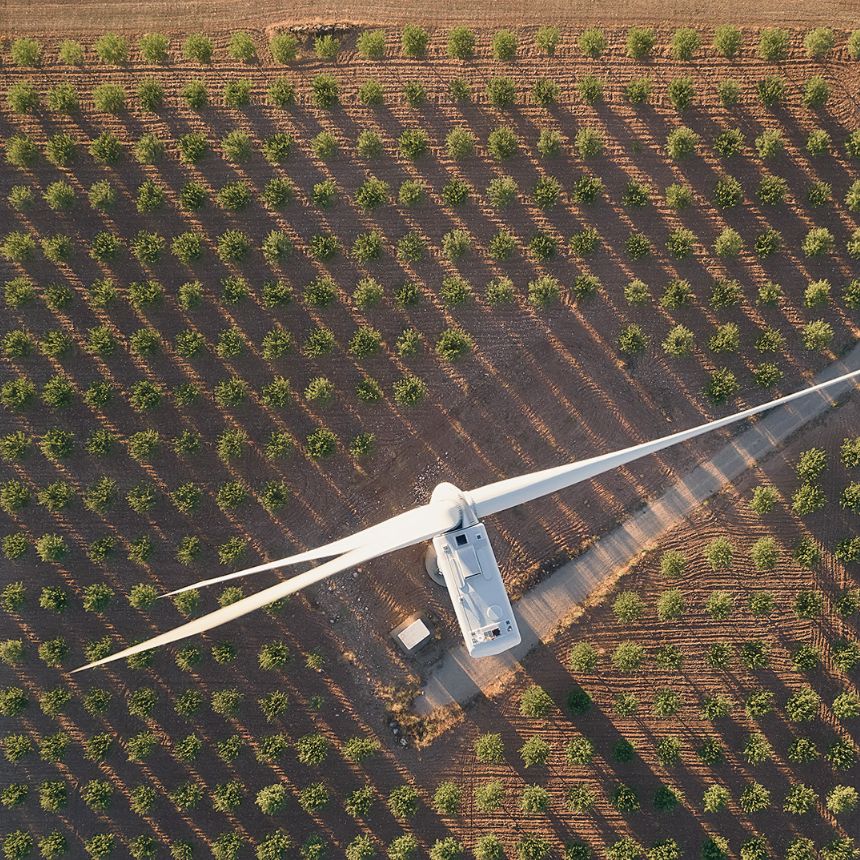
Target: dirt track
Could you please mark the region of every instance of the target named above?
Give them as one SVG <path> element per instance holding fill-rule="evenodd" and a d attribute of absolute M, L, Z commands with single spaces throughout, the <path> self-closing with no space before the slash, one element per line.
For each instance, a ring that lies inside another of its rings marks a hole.
<path fill-rule="evenodd" d="M 180 0 L 142 3 L 137 0 L 83 0 L 38 4 L 38 12 L 28 0 L 8 0 L 0 14 L 0 32 L 37 32 L 41 33 L 102 32 L 106 30 L 144 31 L 155 28 L 164 31 L 214 30 L 240 27 L 266 27 L 281 23 L 292 25 L 331 23 L 394 24 L 415 21 L 438 25 L 454 22 L 470 22 L 492 26 L 506 24 L 600 22 L 608 24 L 634 21 L 696 23 L 731 21 L 738 24 L 802 24 L 853 27 L 858 25 L 858 5 L 850 0 L 826 0 L 789 4 L 775 0 L 762 0 L 756 4 L 733 6 L 729 11 L 721 0 L 627 0 L 614 6 L 587 0 L 542 0 L 525 4 L 516 0 L 482 0 L 478 2 L 454 4 L 447 0 L 394 2 L 390 0 L 369 4 L 360 0 L 280 2 L 276 0 L 259 0 L 253 3 L 238 3 L 227 0 Z"/>

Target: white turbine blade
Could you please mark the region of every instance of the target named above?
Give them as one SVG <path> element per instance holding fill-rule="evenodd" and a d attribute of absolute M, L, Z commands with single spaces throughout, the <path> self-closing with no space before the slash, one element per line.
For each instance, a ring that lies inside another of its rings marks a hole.
<path fill-rule="evenodd" d="M 860 374 L 860 369 L 775 400 L 699 426 L 622 450 L 601 455 L 588 459 L 489 484 L 475 489 L 466 494 L 474 504 L 475 514 L 479 519 L 536 499 L 597 476 L 605 472 L 664 449 L 824 389 L 849 382 Z"/>
<path fill-rule="evenodd" d="M 458 526 L 461 516 L 458 510 L 449 504 L 437 502 L 415 508 L 340 540 L 300 554 L 269 562 L 235 572 L 199 581 L 172 591 L 162 596 L 168 597 L 190 590 L 306 561 L 338 555 L 363 547 L 388 546 L 394 538 L 401 542 L 396 546 L 390 546 L 385 552 L 404 547 L 424 539 L 428 533 L 434 535 Z"/>
<path fill-rule="evenodd" d="M 408 535 L 398 527 L 390 532 L 386 541 L 379 541 L 372 545 L 359 547 L 314 568 L 185 624 L 114 654 L 73 670 L 77 672 L 127 657 L 207 631 L 234 620 L 311 585 L 377 557 L 433 537 L 441 531 L 458 525 L 460 515 L 456 505 L 437 504 L 433 505 L 433 516 L 426 516 L 423 531 L 416 528 Z"/>

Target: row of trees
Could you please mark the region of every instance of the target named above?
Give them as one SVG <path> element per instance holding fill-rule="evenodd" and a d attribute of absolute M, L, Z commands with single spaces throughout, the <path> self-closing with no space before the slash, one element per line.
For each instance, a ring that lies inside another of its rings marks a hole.
<path fill-rule="evenodd" d="M 243 179 L 232 180 L 212 189 L 192 180 L 181 186 L 175 203 L 182 211 L 193 212 L 214 201 L 221 209 L 238 214 L 255 201 L 272 211 L 284 210 L 302 197 L 317 209 L 326 210 L 349 198 L 334 179 L 324 179 L 299 193 L 292 179 L 279 175 L 266 180 L 261 192 Z M 551 174 L 542 174 L 529 191 L 524 191 L 513 177 L 502 174 L 489 181 L 480 201 L 500 210 L 528 201 L 545 211 L 561 205 L 589 206 L 607 197 L 602 179 L 586 172 L 575 179 L 567 192 L 561 181 Z M 848 212 L 860 212 L 860 179 L 835 192 L 831 183 L 815 180 L 793 193 L 787 181 L 779 175 L 763 173 L 753 194 L 760 205 L 772 207 L 791 202 L 805 202 L 811 210 L 831 207 L 841 198 Z M 426 183 L 412 178 L 402 181 L 395 195 L 389 183 L 369 174 L 351 195 L 352 202 L 367 214 L 392 202 L 409 209 L 429 202 L 431 193 Z M 633 211 L 661 200 L 676 212 L 690 209 L 698 200 L 689 184 L 674 182 L 658 194 L 650 184 L 633 178 L 627 182 L 618 202 Z M 172 203 L 164 185 L 153 179 L 147 179 L 130 190 L 138 213 L 145 213 L 166 209 Z M 729 174 L 720 175 L 712 186 L 712 203 L 721 210 L 743 205 L 748 193 L 741 181 Z M 78 191 L 64 178 L 47 183 L 40 195 L 50 210 L 63 213 L 80 205 Z M 444 207 L 457 208 L 474 202 L 479 192 L 469 181 L 456 177 L 448 180 L 437 192 Z M 120 199 L 116 186 L 105 178 L 92 183 L 86 196 L 91 207 L 102 212 L 114 209 Z M 35 206 L 38 198 L 32 185 L 13 185 L 6 200 L 14 210 L 25 211 Z M 809 256 L 833 250 L 834 241 L 830 231 L 804 241 L 803 252 Z M 755 251 L 762 257 L 781 249 L 780 232 L 772 231 L 775 238 L 768 243 L 756 236 Z M 849 254 L 855 257 L 858 238 L 856 229 L 847 243 Z M 199 255 L 199 247 L 188 247 L 185 263 Z M 106 245 L 103 253 L 108 257 L 116 250 Z M 734 249 L 727 247 L 716 252 L 730 255 Z M 21 138 L 10 141 L 16 148 Z M 635 247 L 627 250 L 635 257 Z"/>
<path fill-rule="evenodd" d="M 537 833 L 528 833 L 518 837 L 513 847 L 513 855 L 507 854 L 503 840 L 494 833 L 487 833 L 476 840 L 470 851 L 475 860 L 501 860 L 510 855 L 522 860 L 542 860 L 559 855 L 567 860 L 590 860 L 595 854 L 589 843 L 581 840 L 566 843 L 558 854 L 556 842 Z M 610 860 L 679 860 L 683 855 L 678 841 L 672 838 L 660 839 L 648 849 L 631 837 L 623 837 L 607 846 L 605 856 Z M 856 854 L 853 838 L 837 836 L 817 849 L 813 841 L 804 837 L 795 838 L 786 844 L 784 856 L 787 860 L 849 860 Z M 263 839 L 256 848 L 257 860 L 278 860 L 287 856 L 294 843 L 285 831 L 278 830 Z M 9 832 L 4 842 L 4 850 L 9 860 L 18 860 L 29 855 L 37 842 L 26 830 Z M 465 844 L 453 836 L 434 841 L 429 852 L 430 860 L 462 860 L 467 856 Z M 216 860 L 235 860 L 246 843 L 236 832 L 226 832 L 209 846 Z M 388 844 L 384 854 L 391 860 L 411 860 L 419 856 L 420 844 L 412 834 L 403 834 Z M 346 846 L 344 856 L 349 860 L 369 860 L 380 855 L 378 842 L 362 833 Z M 700 855 L 704 860 L 726 860 L 730 855 L 730 842 L 719 834 L 702 840 Z M 765 860 L 772 856 L 767 839 L 755 835 L 739 846 L 741 860 Z M 113 835 L 102 833 L 87 839 L 83 846 L 91 858 L 108 857 L 117 843 Z M 45 858 L 60 857 L 67 849 L 66 838 L 56 831 L 38 841 L 39 850 Z M 314 835 L 299 846 L 299 855 L 306 860 L 319 860 L 326 855 L 327 840 L 318 835 Z M 134 859 L 153 857 L 158 843 L 150 836 L 142 835 L 130 841 L 127 848 Z M 175 860 L 190 860 L 194 856 L 192 843 L 174 842 L 169 845 L 170 855 Z"/>
<path fill-rule="evenodd" d="M 169 243 L 164 235 L 144 228 L 126 240 L 116 233 L 101 231 L 89 240 L 81 240 L 62 232 L 45 235 L 17 229 L 0 237 L 0 256 L 13 263 L 27 264 L 41 256 L 54 263 L 67 263 L 78 254 L 79 241 L 88 257 L 108 264 L 127 250 L 145 266 L 164 259 Z M 570 235 L 566 249 L 554 231 L 538 230 L 523 238 L 503 227 L 487 242 L 485 249 L 475 243 L 472 234 L 461 226 L 442 234 L 438 248 L 441 256 L 455 263 L 482 250 L 497 262 L 505 262 L 524 250 L 541 263 L 566 252 L 573 260 L 593 257 L 604 245 L 598 230 L 589 226 Z M 411 230 L 389 245 L 378 230 L 358 234 L 345 249 L 334 232 L 315 233 L 307 239 L 304 250 L 310 259 L 325 263 L 345 253 L 364 265 L 379 259 L 388 251 L 405 263 L 414 263 L 431 256 L 434 249 L 420 232 Z M 209 239 L 195 230 L 173 236 L 168 249 L 181 264 L 192 265 L 212 251 L 224 263 L 242 262 L 256 249 L 254 240 L 242 230 L 229 229 Z M 784 251 L 785 241 L 782 232 L 771 227 L 746 238 L 736 229 L 724 226 L 709 249 L 716 258 L 730 260 L 752 252 L 762 260 Z M 663 248 L 673 260 L 682 260 L 703 254 L 702 241 L 689 227 L 670 227 L 664 230 Z M 829 227 L 810 227 L 798 248 L 805 258 L 825 258 L 837 252 L 837 239 Z M 270 265 L 283 264 L 296 250 L 292 237 L 280 230 L 272 230 L 259 245 L 259 251 Z M 649 236 L 634 229 L 624 241 L 622 249 L 628 259 L 639 260 L 655 255 L 658 250 Z M 829 303 L 831 284 L 826 278 L 810 282 L 802 300 L 809 308 Z M 147 213 L 165 209 L 165 193 L 149 181 L 140 187 L 139 196 Z M 847 307 L 857 307 L 857 279 L 846 281 L 843 292 Z M 6 292 L 12 303 L 20 301 L 15 294 L 26 292 L 25 280 L 8 280 Z M 845 239 L 848 257 L 857 257 L 860 229 Z M 555 194 L 561 195 L 561 184 L 552 179 Z M 228 187 L 230 194 L 241 192 L 233 182 Z M 536 194 L 543 194 L 547 183 L 540 183 Z M 241 282 L 240 276 L 223 282 Z"/>
<path fill-rule="evenodd" d="M 729 24 L 715 28 L 710 46 L 704 46 L 701 31 L 690 27 L 676 28 L 668 45 L 661 45 L 653 27 L 631 26 L 624 37 L 625 56 L 641 62 L 667 54 L 676 60 L 693 61 L 705 54 L 732 60 L 746 54 L 750 40 L 755 44 L 755 54 L 762 60 L 779 63 L 789 58 L 796 42 L 801 42 L 805 57 L 823 62 L 842 46 L 853 60 L 860 59 L 860 29 L 839 37 L 830 27 L 819 27 L 800 35 L 779 27 L 765 28 L 751 34 Z M 148 65 L 167 65 L 179 58 L 206 66 L 215 60 L 215 44 L 210 37 L 199 32 L 183 38 L 178 54 L 167 35 L 148 32 L 137 40 L 136 58 L 129 38 L 112 32 L 100 36 L 90 47 L 97 60 L 104 65 L 124 65 L 136 60 Z M 283 30 L 268 41 L 268 56 L 259 54 L 258 39 L 246 31 L 232 33 L 225 49 L 226 59 L 248 64 L 270 60 L 277 64 L 290 64 L 310 52 L 318 61 L 337 62 L 351 47 L 346 38 L 331 32 L 312 37 L 309 45 L 297 35 Z M 515 30 L 498 30 L 489 38 L 489 53 L 475 30 L 460 25 L 447 32 L 444 51 L 449 58 L 467 61 L 488 56 L 499 62 L 516 62 L 523 40 Z M 578 53 L 585 58 L 598 59 L 612 48 L 617 36 L 597 27 L 588 28 L 566 43 L 557 27 L 540 27 L 529 42 L 548 58 L 560 53 Z M 424 28 L 410 23 L 400 33 L 399 53 L 406 58 L 421 59 L 441 52 L 441 46 L 431 45 L 431 34 Z M 379 61 L 396 53 L 385 29 L 365 30 L 354 38 L 354 52 L 364 60 Z M 31 36 L 14 39 L 9 48 L 9 60 L 18 67 L 39 67 L 48 59 L 40 42 Z M 87 51 L 81 42 L 66 39 L 56 47 L 56 58 L 65 65 L 82 66 L 88 62 Z"/>
<path fill-rule="evenodd" d="M 368 313 L 381 305 L 389 292 L 375 277 L 362 277 L 351 291 L 342 290 L 332 278 L 325 274 L 310 281 L 302 292 L 302 300 L 309 308 L 324 309 L 349 297 L 357 309 Z M 86 294 L 91 307 L 101 309 L 118 307 L 123 297 L 134 310 L 144 313 L 163 305 L 169 292 L 155 279 L 131 282 L 123 292 L 112 278 L 94 280 Z M 214 299 L 226 306 L 239 306 L 250 300 L 269 310 L 282 310 L 294 301 L 294 289 L 283 280 L 266 281 L 256 290 L 245 277 L 234 275 L 222 279 Z M 110 356 L 125 343 L 131 353 L 144 356 L 159 352 L 161 345 L 147 327 L 125 336 L 102 324 L 77 332 L 84 351 L 103 357 Z M 59 359 L 74 349 L 72 334 L 52 329 L 38 338 L 24 329 L 10 329 L 3 334 L 2 351 L 8 358 L 23 359 L 36 353 Z M 233 325 L 215 334 L 211 343 L 200 333 L 188 328 L 173 337 L 176 353 L 186 359 L 211 351 L 224 359 L 242 354 L 252 341 Z M 669 312 L 693 305 L 698 297 L 690 281 L 676 278 L 668 281 L 656 299 L 650 285 L 635 277 L 623 289 L 624 300 L 633 308 L 655 303 Z M 57 297 L 58 284 L 38 290 L 30 278 L 20 276 L 5 282 L 5 303 L 7 307 L 23 313 L 39 294 L 51 310 L 65 310 L 73 299 L 73 293 Z M 715 277 L 708 295 L 698 300 L 717 311 L 741 306 L 746 295 L 737 279 Z M 555 276 L 543 275 L 527 283 L 525 293 L 531 305 L 543 308 L 559 300 L 567 290 Z M 451 309 L 480 295 L 474 285 L 460 275 L 443 276 L 437 295 Z M 276 359 L 295 348 L 293 334 L 277 326 L 260 338 L 260 355 L 269 360 Z M 512 278 L 500 276 L 484 284 L 483 297 L 489 306 L 503 306 L 514 302 L 519 292 Z M 351 337 L 347 351 L 360 359 L 380 351 L 382 342 L 377 330 L 364 324 Z M 200 281 L 188 281 L 178 286 L 171 297 L 183 311 L 195 311 L 208 299 Z M 801 294 L 803 307 L 818 310 L 835 302 L 829 279 L 809 282 Z M 714 352 L 733 352 L 740 347 L 738 324 L 726 323 L 716 328 L 707 344 Z M 333 334 L 319 327 L 309 332 L 300 349 L 312 358 L 330 352 L 336 344 Z M 695 335 L 684 327 L 674 326 L 664 342 L 664 351 L 675 357 L 690 353 L 695 344 Z M 779 354 L 786 345 L 785 333 L 772 325 L 759 330 L 754 347 L 759 354 Z M 397 336 L 393 346 L 401 358 L 418 353 L 425 335 L 409 327 Z M 596 276 L 581 274 L 568 289 L 573 299 L 585 300 L 603 290 L 603 285 Z M 395 288 L 391 297 L 397 307 L 408 308 L 420 303 L 423 291 L 416 283 L 408 281 Z M 767 281 L 749 301 L 764 307 L 780 305 L 786 295 L 781 285 Z M 858 280 L 846 283 L 841 294 L 845 307 L 856 309 Z M 803 337 L 806 348 L 817 348 L 812 337 L 819 324 Z M 822 339 L 825 346 L 832 335 L 832 330 Z"/>
<path fill-rule="evenodd" d="M 310 235 L 303 250 L 312 261 L 328 262 L 345 253 L 362 265 L 381 259 L 386 251 L 404 263 L 413 264 L 436 254 L 454 263 L 463 263 L 473 256 L 484 255 L 503 263 L 524 252 L 540 263 L 565 255 L 576 261 L 593 257 L 605 246 L 597 229 L 589 226 L 572 234 L 565 244 L 554 231 L 538 230 L 521 237 L 503 227 L 485 245 L 476 243 L 471 233 L 459 226 L 443 234 L 436 250 L 419 231 L 411 230 L 388 246 L 381 233 L 375 230 L 357 235 L 346 249 L 331 231 Z M 273 266 L 285 263 L 296 251 L 292 238 L 281 230 L 271 231 L 258 246 L 246 232 L 230 228 L 208 240 L 196 230 L 176 235 L 170 242 L 170 252 L 179 262 L 191 266 L 212 253 L 224 263 L 244 262 L 258 248 L 264 259 Z M 8 261 L 24 265 L 43 257 L 56 265 L 71 262 L 79 253 L 79 241 L 65 232 L 44 236 L 16 229 L 0 237 L 0 255 Z M 162 234 L 149 230 L 140 230 L 128 240 L 106 230 L 81 243 L 87 256 L 108 264 L 127 250 L 147 267 L 165 258 L 169 243 Z M 773 227 L 746 238 L 733 228 L 725 227 L 715 238 L 709 251 L 718 259 L 731 260 L 752 252 L 762 260 L 784 251 L 784 236 Z M 684 226 L 665 229 L 663 247 L 671 259 L 681 260 L 704 255 L 703 243 L 696 233 Z M 799 245 L 805 258 L 825 258 L 837 253 L 837 239 L 828 227 L 811 227 Z M 621 249 L 628 259 L 636 261 L 659 253 L 650 237 L 636 230 L 629 233 Z M 818 307 L 831 302 L 832 283 L 826 278 L 808 282 L 801 299 L 806 307 Z M 7 304 L 24 304 L 21 295 L 33 291 L 24 275 L 6 282 Z M 240 275 L 221 279 L 222 294 L 229 303 L 232 290 L 241 293 L 235 301 L 248 296 L 247 282 Z M 848 308 L 857 308 L 857 278 L 843 282 L 843 299 Z M 856 232 L 845 241 L 849 257 L 854 257 L 859 237 Z M 405 295 L 400 304 L 410 304 Z"/>
<path fill-rule="evenodd" d="M 217 153 L 229 163 L 239 165 L 252 160 L 259 151 L 268 162 L 275 165 L 286 163 L 298 147 L 292 134 L 280 132 L 258 141 L 243 129 L 234 128 L 216 142 L 199 132 L 190 132 L 177 138 L 174 149 L 163 135 L 146 131 L 129 147 L 110 131 L 104 131 L 88 143 L 87 152 L 97 162 L 113 166 L 129 154 L 141 165 L 158 165 L 172 151 L 182 164 L 191 165 L 203 162 L 210 153 Z M 604 130 L 595 126 L 580 126 L 571 139 L 556 129 L 540 129 L 533 149 L 511 126 L 499 126 L 488 132 L 483 151 L 496 161 L 502 162 L 519 155 L 549 159 L 571 151 L 584 161 L 604 155 L 608 146 Z M 41 157 L 57 168 L 72 168 L 80 161 L 82 142 L 64 131 L 50 135 L 42 148 L 25 133 L 12 135 L 3 142 L 7 163 L 24 170 L 38 168 Z M 768 128 L 755 137 L 751 147 L 740 127 L 729 127 L 714 135 L 710 147 L 714 155 L 727 161 L 738 156 L 749 157 L 754 151 L 763 163 L 777 162 L 787 153 L 787 143 L 780 128 Z M 478 138 L 469 128 L 458 126 L 449 130 L 439 151 L 454 161 L 465 161 L 483 155 Z M 680 161 L 698 153 L 708 155 L 700 135 L 687 126 L 674 127 L 667 135 L 664 152 L 673 160 Z M 434 145 L 426 130 L 418 126 L 404 129 L 395 140 L 397 154 L 412 162 L 432 153 Z M 365 129 L 354 139 L 355 156 L 372 165 L 391 153 L 379 132 Z M 337 159 L 342 153 L 343 142 L 329 131 L 322 131 L 308 140 L 309 151 L 323 162 Z M 807 135 L 806 150 L 811 157 L 818 157 L 833 152 L 834 145 L 830 133 L 817 128 Z M 853 159 L 860 157 L 860 129 L 846 135 L 843 144 L 846 155 Z M 775 200 L 762 200 L 767 203 L 781 202 L 788 190 L 774 188 Z M 778 176 L 770 182 L 787 182 Z"/>
<path fill-rule="evenodd" d="M 802 85 L 790 83 L 783 75 L 771 75 L 744 86 L 735 78 L 724 78 L 717 83 L 716 94 L 725 108 L 735 108 L 751 95 L 767 108 L 774 109 L 797 98 L 803 106 L 813 111 L 821 111 L 830 101 L 831 85 L 823 75 L 810 76 Z M 163 82 L 156 78 L 142 78 L 133 91 L 133 103 L 126 86 L 113 82 L 98 83 L 87 95 L 95 111 L 115 115 L 124 113 L 134 105 L 149 115 L 167 112 L 171 108 Z M 46 113 L 76 116 L 84 107 L 80 91 L 69 82 L 60 83 L 41 93 L 32 79 L 21 79 L 6 89 L 6 105 L 15 115 Z M 639 107 L 666 100 L 680 113 L 697 104 L 701 92 L 710 93 L 710 82 L 704 90 L 687 74 L 670 79 L 659 91 L 650 76 L 637 77 L 625 84 L 619 94 L 630 106 Z M 309 91 L 298 90 L 289 79 L 281 77 L 265 83 L 266 103 L 286 110 L 307 101 L 319 108 L 330 108 L 342 101 L 338 78 L 326 72 L 312 77 Z M 552 78 L 539 78 L 529 90 L 531 103 L 547 108 L 570 102 L 572 94 L 583 103 L 594 107 L 613 100 L 614 90 L 607 86 L 607 79 L 589 74 L 581 76 L 569 94 Z M 482 89 L 461 78 L 448 80 L 447 93 L 453 101 L 463 103 L 482 97 L 495 108 L 508 109 L 527 100 L 513 76 L 490 77 Z M 218 92 L 219 103 L 229 108 L 244 108 L 255 102 L 255 82 L 250 79 L 229 79 Z M 213 104 L 213 95 L 203 80 L 191 79 L 179 91 L 180 103 L 198 112 Z M 360 85 L 355 96 L 358 103 L 373 107 L 390 100 L 392 92 L 375 79 L 367 79 Z M 398 96 L 415 109 L 429 102 L 430 95 L 421 80 L 411 80 L 403 84 Z"/>

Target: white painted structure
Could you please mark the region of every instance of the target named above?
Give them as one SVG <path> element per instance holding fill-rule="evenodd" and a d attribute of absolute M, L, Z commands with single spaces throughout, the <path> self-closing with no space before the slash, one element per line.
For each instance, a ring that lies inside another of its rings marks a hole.
<path fill-rule="evenodd" d="M 473 657 L 491 656 L 507 650 L 520 643 L 521 638 L 496 559 L 483 524 L 478 524 L 444 533 L 433 538 L 433 543 L 439 568 L 444 578 L 468 652 Z"/>
<path fill-rule="evenodd" d="M 202 617 L 76 670 L 91 668 L 216 628 L 327 578 L 398 549 L 432 540 L 437 560 L 450 595 L 470 655 L 476 657 L 497 654 L 516 646 L 520 637 L 510 603 L 481 519 L 564 489 L 641 458 L 833 386 L 844 384 L 860 376 L 859 369 L 784 397 L 699 426 L 615 452 L 462 491 L 451 484 L 439 484 L 428 503 L 319 548 L 186 586 L 170 594 L 324 557 L 331 560 Z"/>
<path fill-rule="evenodd" d="M 412 653 L 428 642 L 431 637 L 431 632 L 422 618 L 418 618 L 405 626 L 396 636 L 401 646 L 406 653 Z"/>

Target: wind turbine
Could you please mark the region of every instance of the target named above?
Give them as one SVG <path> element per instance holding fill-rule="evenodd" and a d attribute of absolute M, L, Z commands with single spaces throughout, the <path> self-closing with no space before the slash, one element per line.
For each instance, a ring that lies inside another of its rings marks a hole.
<path fill-rule="evenodd" d="M 431 541 L 438 568 L 448 589 L 470 656 L 479 657 L 501 653 L 521 642 L 516 620 L 489 541 L 481 519 L 559 491 L 646 456 L 838 384 L 845 383 L 860 375 L 859 369 L 756 407 L 630 448 L 488 484 L 466 492 L 449 483 L 440 483 L 432 492 L 430 502 L 321 547 L 236 572 L 197 582 L 164 595 L 169 596 L 188 590 L 299 563 L 326 558 L 331 560 L 187 623 L 73 671 L 81 671 L 202 633 L 234 620 L 314 584 L 382 555 L 426 541 Z"/>

